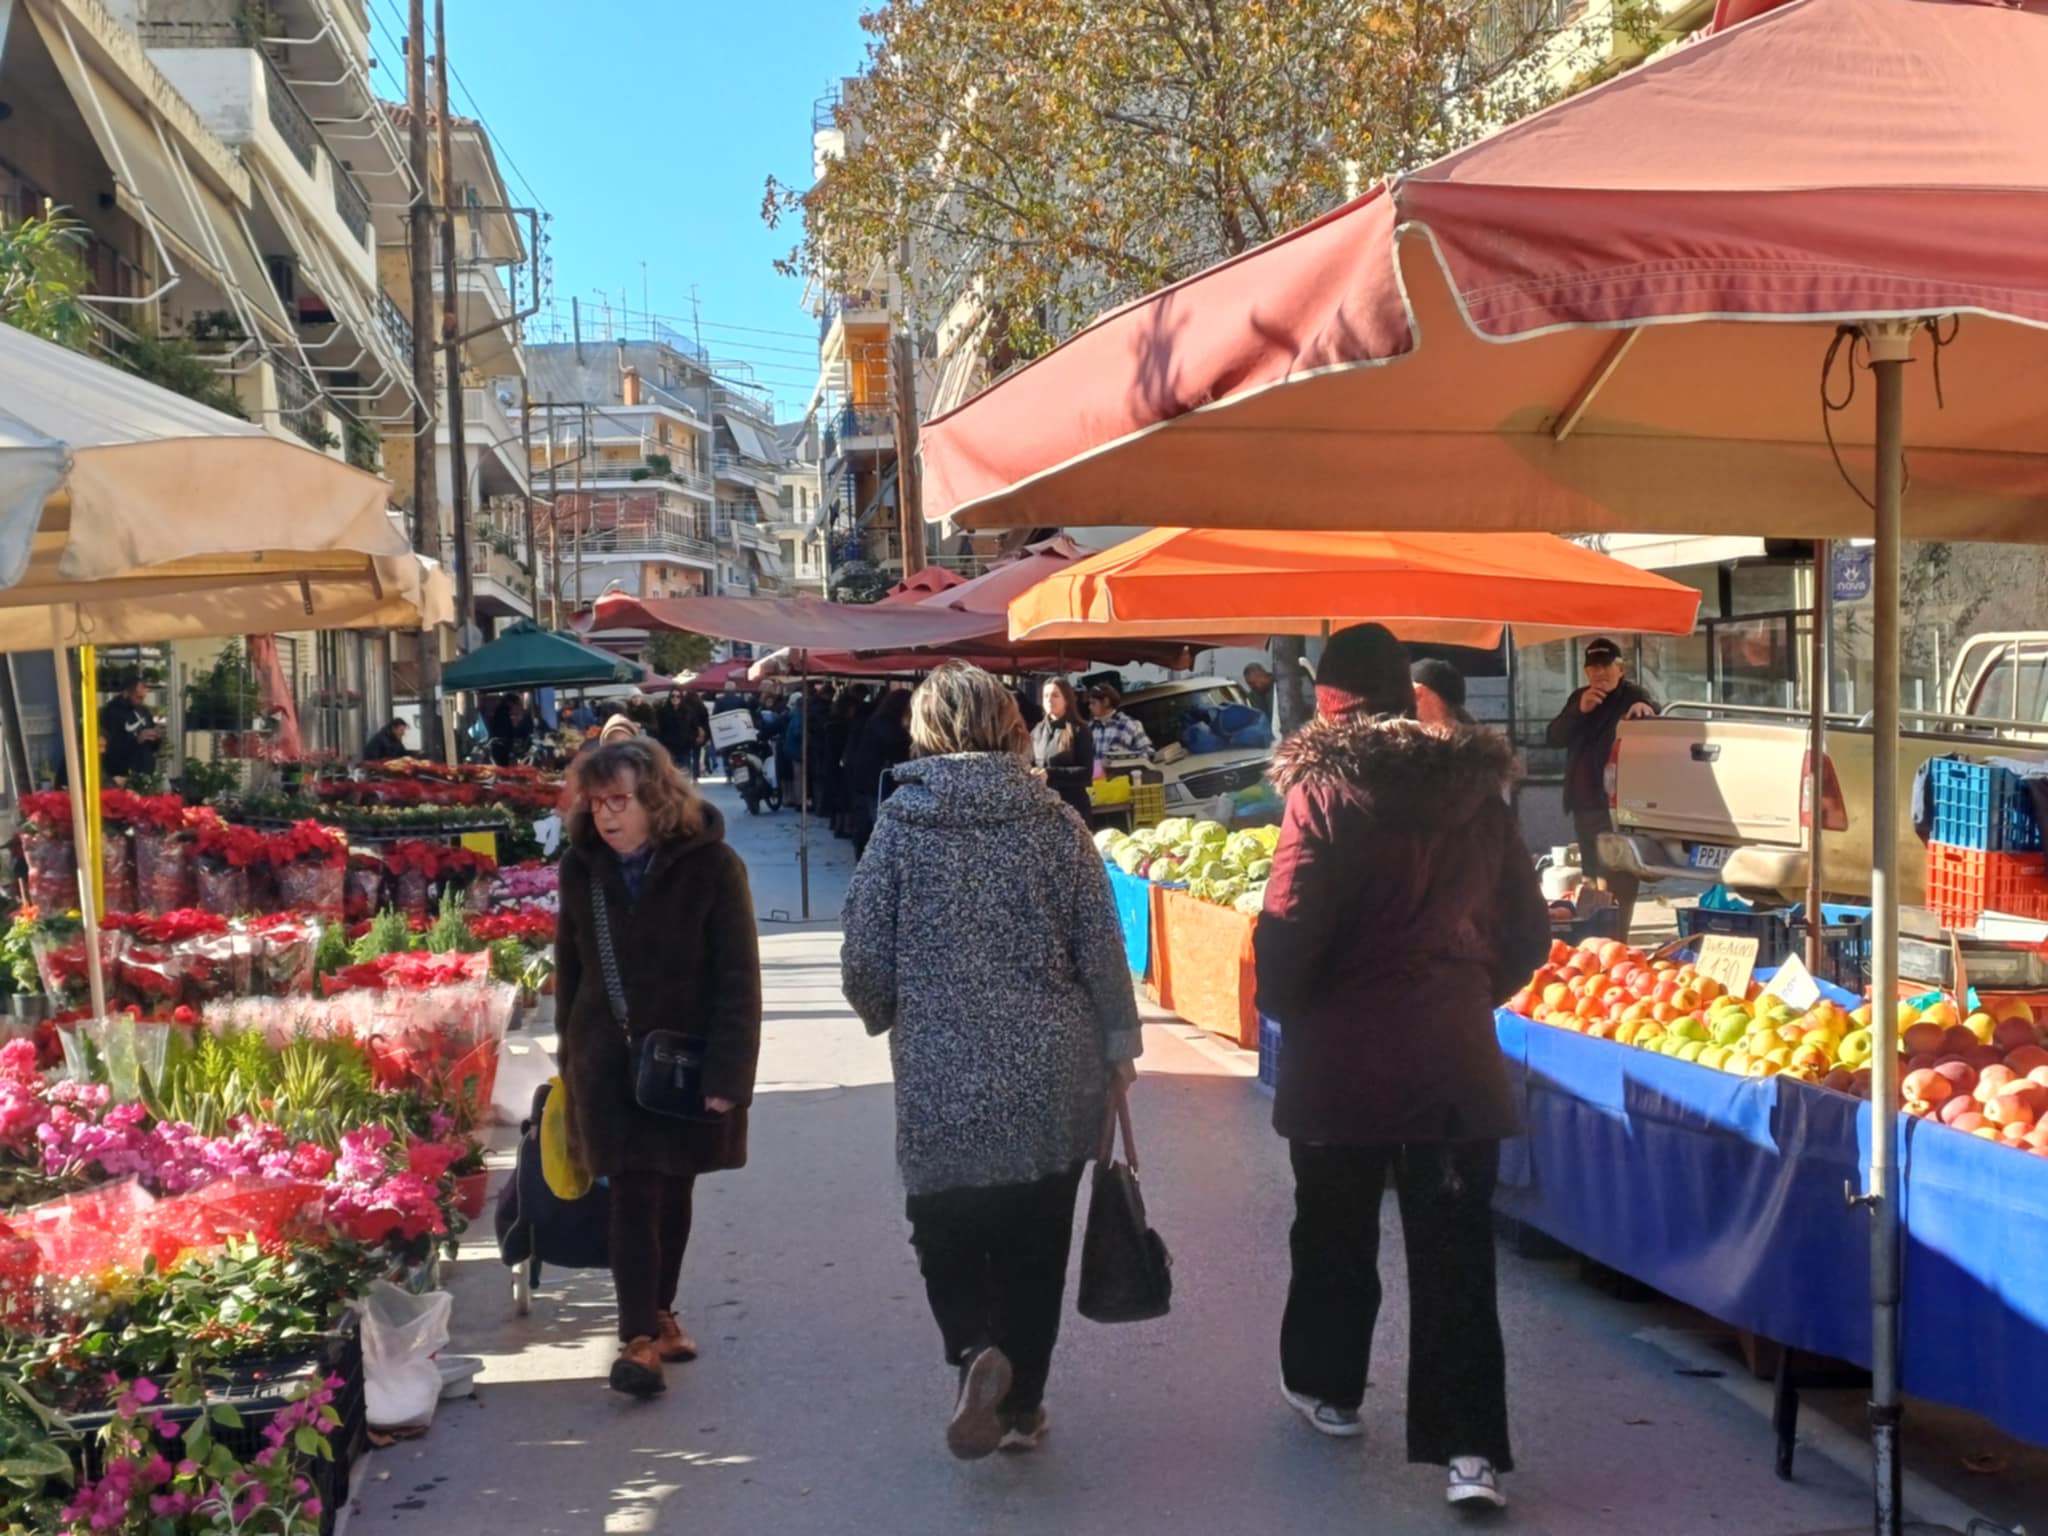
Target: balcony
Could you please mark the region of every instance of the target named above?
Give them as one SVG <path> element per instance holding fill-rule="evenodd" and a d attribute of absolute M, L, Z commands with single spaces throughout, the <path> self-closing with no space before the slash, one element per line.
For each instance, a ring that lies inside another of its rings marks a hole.
<path fill-rule="evenodd" d="M 484 378 L 504 377 L 523 372 L 518 325 L 509 295 L 496 269 L 486 264 L 474 263 L 458 266 L 456 286 L 458 320 L 464 333 L 475 333 L 465 345 L 466 366 Z M 440 264 L 436 261 L 432 282 L 438 311 L 445 290 Z"/>
<path fill-rule="evenodd" d="M 340 439 L 332 429 L 324 401 L 308 377 L 295 367 L 278 365 L 268 368 L 274 383 L 278 419 L 286 427 L 313 447 L 330 452 L 340 447 Z"/>
<path fill-rule="evenodd" d="M 585 467 L 591 481 L 599 483 L 626 481 L 637 483 L 655 481 L 677 486 L 707 497 L 712 494 L 712 479 L 698 469 L 685 464 L 678 464 L 670 457 L 656 454 L 627 457 L 600 456 Z"/>
<path fill-rule="evenodd" d="M 847 326 L 886 329 L 891 321 L 887 295 L 873 290 L 860 290 L 852 293 L 833 295 L 826 299 L 819 316 L 819 330 L 822 362 L 835 359 L 843 352 Z"/>
<path fill-rule="evenodd" d="M 471 578 L 480 612 L 502 616 L 531 616 L 533 612 L 533 585 L 527 576 L 524 542 L 506 530 L 488 523 L 479 527 L 472 543 Z"/>
<path fill-rule="evenodd" d="M 412 358 L 413 340 L 413 329 L 407 317 L 380 287 L 377 294 L 376 315 L 379 323 L 398 355 L 409 362 Z"/>
<path fill-rule="evenodd" d="M 646 560 L 666 560 L 697 565 L 709 570 L 715 563 L 715 551 L 710 541 L 679 533 L 630 528 L 618 530 L 601 530 L 585 535 L 582 542 L 583 558 L 587 561 L 602 558 L 630 557 Z M 565 553 L 563 563 L 568 564 L 569 556 Z"/>
<path fill-rule="evenodd" d="M 765 391 L 756 391 L 734 384 L 715 385 L 712 392 L 714 408 L 749 416 L 771 427 L 775 424 L 776 414 L 773 397 Z"/>
<path fill-rule="evenodd" d="M 778 472 L 774 467 L 740 454 L 721 450 L 714 454 L 713 466 L 716 477 L 723 480 L 733 480 L 771 490 L 778 487 Z"/>

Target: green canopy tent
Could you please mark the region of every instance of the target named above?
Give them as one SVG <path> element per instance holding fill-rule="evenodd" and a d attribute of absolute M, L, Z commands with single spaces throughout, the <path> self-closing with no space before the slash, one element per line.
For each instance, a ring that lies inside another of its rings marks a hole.
<path fill-rule="evenodd" d="M 442 669 L 442 686 L 445 692 L 489 692 L 524 688 L 589 686 L 638 683 L 644 669 L 618 656 L 522 620 L 509 627 L 501 636 Z"/>

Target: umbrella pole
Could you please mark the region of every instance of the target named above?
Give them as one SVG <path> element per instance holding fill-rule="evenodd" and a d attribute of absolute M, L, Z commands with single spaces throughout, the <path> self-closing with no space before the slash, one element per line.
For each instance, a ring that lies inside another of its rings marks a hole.
<path fill-rule="evenodd" d="M 81 884 L 90 883 L 95 914 L 105 911 L 103 844 L 102 743 L 98 733 L 98 710 L 89 704 L 96 696 L 97 670 L 96 646 L 88 644 L 78 647 L 79 692 L 88 705 L 80 717 L 81 765 L 84 774 L 85 822 L 88 838 L 80 867 Z"/>
<path fill-rule="evenodd" d="M 811 920 L 808 849 L 809 791 L 808 761 L 811 755 L 811 737 L 812 725 L 809 712 L 809 674 L 808 651 L 803 649 L 799 652 L 801 681 L 797 707 L 801 712 L 802 732 L 799 759 L 798 786 L 800 802 L 800 827 L 799 850 L 801 914 L 804 921 Z"/>
<path fill-rule="evenodd" d="M 61 734 L 66 761 L 75 850 L 90 850 L 88 813 L 83 792 L 84 785 L 75 698 L 61 608 L 53 605 L 50 612 Z M 91 1003 L 95 1020 L 106 1017 L 105 987 L 98 936 L 98 916 L 93 883 L 82 866 L 78 883 Z"/>
<path fill-rule="evenodd" d="M 1821 973 L 1824 944 L 1822 933 L 1824 819 L 1822 793 L 1826 755 L 1829 684 L 1828 659 L 1831 619 L 1831 548 L 1828 540 L 1817 540 L 1813 545 L 1814 584 L 1811 608 L 1810 681 L 1810 734 L 1806 791 L 1809 809 L 1809 874 L 1807 892 L 1807 929 L 1806 964 L 1816 977 Z"/>
<path fill-rule="evenodd" d="M 1899 1319 L 1902 1215 L 1896 1154 L 1899 1134 L 1898 986 L 1897 982 L 1899 885 L 1897 880 L 1901 521 L 1903 486 L 1903 368 L 1910 355 L 1913 325 L 1906 321 L 1867 325 L 1876 390 L 1876 508 L 1874 564 L 1874 694 L 1872 841 L 1872 974 L 1873 1036 L 1869 1183 L 1863 1199 L 1871 1215 L 1872 1381 L 1870 1408 L 1876 1536 L 1899 1536 L 1902 1517 L 1902 1473 L 1898 1443 L 1901 1420 Z"/>

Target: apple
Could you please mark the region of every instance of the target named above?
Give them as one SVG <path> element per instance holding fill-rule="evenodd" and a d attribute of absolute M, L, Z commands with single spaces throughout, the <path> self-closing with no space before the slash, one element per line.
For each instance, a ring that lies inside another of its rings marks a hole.
<path fill-rule="evenodd" d="M 1945 1124 L 1954 1125 L 1956 1121 L 1964 1116 L 1977 1116 L 1981 1118 L 1979 1108 L 1974 1099 L 1964 1095 L 1959 1094 L 1941 1103 L 1939 1110 L 1939 1117 Z"/>
<path fill-rule="evenodd" d="M 1945 998 L 1932 1004 L 1921 1013 L 1921 1019 L 1936 1024 L 1945 1030 L 1961 1022 L 1961 1015 L 1955 1004 Z"/>
<path fill-rule="evenodd" d="M 1950 1128 L 1969 1134 L 1975 1134 L 1988 1129 L 1994 1137 L 1998 1134 L 1998 1128 L 1991 1126 L 1981 1113 L 1967 1112 L 1948 1122 Z"/>
<path fill-rule="evenodd" d="M 1987 1066 L 1980 1070 L 1978 1081 L 1973 1091 L 1975 1097 L 1981 1103 L 1987 1103 L 2004 1087 L 2020 1076 L 2010 1066 L 2000 1063 Z"/>
<path fill-rule="evenodd" d="M 1943 1103 L 1955 1093 L 1955 1086 L 1932 1067 L 1908 1073 L 1901 1086 L 1908 1111 L 1923 1114 L 1929 1109 Z"/>
<path fill-rule="evenodd" d="M 2038 1044 L 2035 1028 L 2030 1017 L 2028 1019 L 2006 1018 L 1995 1022 L 1992 1042 L 2002 1050 L 2007 1052 Z"/>
<path fill-rule="evenodd" d="M 1902 1052 L 1910 1056 L 1925 1054 L 1937 1056 L 1949 1053 L 1946 1047 L 1946 1026 L 1927 1021 L 1903 1030 L 1900 1036 Z"/>
<path fill-rule="evenodd" d="M 1951 1055 L 1966 1052 L 1984 1043 L 1971 1029 L 1964 1025 L 1958 1024 L 1944 1032 L 1944 1047 L 1937 1055 Z"/>
<path fill-rule="evenodd" d="M 1846 1066 L 1853 1068 L 1861 1066 L 1869 1060 L 1874 1050 L 1874 1037 L 1869 1027 L 1861 1027 L 1844 1036 L 1837 1049 L 1837 1059 Z"/>
<path fill-rule="evenodd" d="M 2017 1074 L 2024 1075 L 2037 1066 L 2048 1065 L 2048 1050 L 2038 1045 L 2026 1045 L 2009 1052 L 2004 1061 Z"/>
<path fill-rule="evenodd" d="M 1961 1027 L 1968 1030 L 1978 1041 L 1988 1043 L 1993 1040 L 1998 1022 L 1991 1014 L 1979 1010 L 1968 1016 Z"/>
<path fill-rule="evenodd" d="M 1968 1062 L 1958 1057 L 1950 1057 L 1936 1063 L 1934 1070 L 1949 1079 L 1956 1096 L 1967 1098 L 1972 1095 L 1978 1079 L 1978 1070 Z"/>

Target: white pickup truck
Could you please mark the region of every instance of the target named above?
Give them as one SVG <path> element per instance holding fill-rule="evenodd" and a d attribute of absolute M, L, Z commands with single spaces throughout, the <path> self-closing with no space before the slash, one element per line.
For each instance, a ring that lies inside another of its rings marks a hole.
<path fill-rule="evenodd" d="M 1809 725 L 1805 712 L 1700 704 L 1673 704 L 1658 718 L 1622 724 L 1608 771 L 1617 831 L 1601 836 L 1602 861 L 1652 882 L 1675 879 L 1719 881 L 1738 893 L 1768 900 L 1804 900 L 1808 883 L 1808 815 L 1806 785 Z M 1957 753 L 1980 758 L 2048 759 L 2048 632 L 1978 636 L 1964 644 L 1948 682 L 1940 712 L 1904 714 L 1900 765 L 1901 901 L 1917 907 L 1926 893 L 1923 849 L 1911 832 L 1911 793 L 1917 768 L 1930 757 Z M 1831 716 L 1823 775 L 1823 888 L 1834 899 L 1868 898 L 1871 882 L 1872 735 L 1867 720 Z"/>

